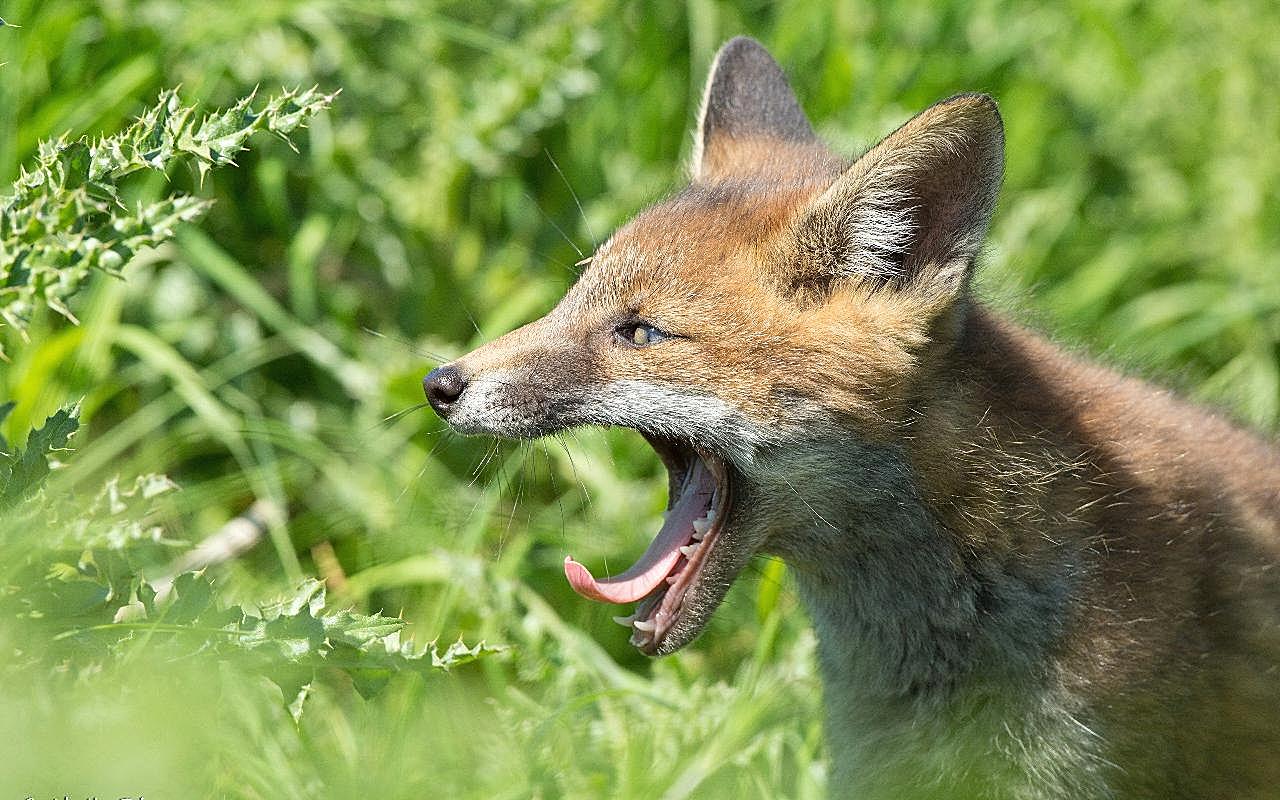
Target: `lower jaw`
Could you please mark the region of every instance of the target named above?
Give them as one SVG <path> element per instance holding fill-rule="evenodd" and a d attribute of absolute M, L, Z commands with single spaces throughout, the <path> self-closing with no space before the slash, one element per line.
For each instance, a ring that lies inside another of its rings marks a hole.
<path fill-rule="evenodd" d="M 712 512 L 710 527 L 691 544 L 695 550 L 683 556 L 666 579 L 666 583 L 637 603 L 635 612 L 629 617 L 615 619 L 633 627 L 630 643 L 646 655 L 660 655 L 672 652 L 694 638 L 699 631 L 681 623 L 689 621 L 690 611 L 695 619 L 705 619 L 695 606 L 702 602 L 699 590 L 702 578 L 709 561 L 717 557 L 716 548 L 732 504 L 732 481 L 727 463 L 717 457 L 697 450 L 686 444 L 647 437 L 669 471 L 671 485 L 668 493 L 677 497 L 681 480 L 698 458 L 716 478 L 717 494 L 710 507 Z M 691 600 L 694 606 L 686 605 Z"/>
<path fill-rule="evenodd" d="M 638 628 L 633 621 L 633 631 L 629 642 L 646 655 L 657 655 L 672 652 L 685 644 L 697 634 L 696 630 L 685 636 L 670 636 L 683 628 L 680 623 L 687 619 L 687 614 L 692 613 L 696 616 L 696 605 L 686 605 L 686 601 L 699 602 L 697 590 L 706 561 L 712 556 L 714 546 L 719 537 L 719 525 L 704 541 L 693 561 L 675 574 L 675 583 L 662 588 L 637 603 L 635 619 L 648 624 Z"/>

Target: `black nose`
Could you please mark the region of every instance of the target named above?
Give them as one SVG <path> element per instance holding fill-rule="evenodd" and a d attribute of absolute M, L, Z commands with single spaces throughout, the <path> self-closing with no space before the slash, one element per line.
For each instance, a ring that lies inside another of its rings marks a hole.
<path fill-rule="evenodd" d="M 454 366 L 442 366 L 431 371 L 423 380 L 423 388 L 427 399 L 436 412 L 443 416 L 455 401 L 460 397 L 466 386 L 466 382 L 461 373 Z"/>

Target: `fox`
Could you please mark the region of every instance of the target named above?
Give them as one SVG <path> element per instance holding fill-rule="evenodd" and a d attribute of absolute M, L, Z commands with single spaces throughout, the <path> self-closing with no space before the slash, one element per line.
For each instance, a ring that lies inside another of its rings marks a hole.
<path fill-rule="evenodd" d="M 589 600 L 635 606 L 625 617 L 631 644 L 650 657 L 671 654 L 697 638 L 735 580 L 757 554 L 782 558 L 815 631 L 832 797 L 1013 799 L 1280 798 L 1280 451 L 1274 443 L 1155 386 L 1091 361 L 989 308 L 971 283 L 1002 180 L 1005 130 L 996 102 L 988 94 L 960 94 L 930 106 L 855 159 L 842 157 L 817 138 L 781 67 L 756 40 L 739 36 L 722 45 L 710 69 L 699 110 L 687 186 L 637 215 L 597 248 L 572 287 L 549 314 L 431 371 L 423 381 L 428 403 L 456 432 L 528 439 L 583 426 L 624 426 L 642 435 L 668 470 L 666 520 L 636 564 L 603 579 L 569 556 L 563 568 L 573 590 Z"/>

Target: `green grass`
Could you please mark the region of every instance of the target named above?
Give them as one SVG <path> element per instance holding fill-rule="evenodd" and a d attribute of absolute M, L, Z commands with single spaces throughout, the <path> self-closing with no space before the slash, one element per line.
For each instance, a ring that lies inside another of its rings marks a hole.
<path fill-rule="evenodd" d="M 16 403 L 0 429 L 16 445 L 59 408 L 79 402 L 82 423 L 39 503 L 85 508 L 108 480 L 162 472 L 179 485 L 136 514 L 163 535 L 134 554 L 146 577 L 261 499 L 285 509 L 264 543 L 209 573 L 220 605 L 282 596 L 306 575 L 330 580 L 330 607 L 402 615 L 417 643 L 486 640 L 509 649 L 444 673 L 400 675 L 367 700 L 344 670 L 321 669 L 296 723 L 277 684 L 287 670 L 182 647 L 159 629 L 111 638 L 49 636 L 58 618 L 107 626 L 119 601 L 60 593 L 53 618 L 5 617 L 0 635 L 0 792 L 17 796 L 442 797 L 821 797 L 825 783 L 812 634 L 779 565 L 762 560 L 736 588 L 702 640 L 674 657 L 651 663 L 632 652 L 606 609 L 573 596 L 559 570 L 566 551 L 591 563 L 625 564 L 657 527 L 665 489 L 657 460 L 633 434 L 589 431 L 526 446 L 456 438 L 420 404 L 420 377 L 434 364 L 546 311 L 572 280 L 578 252 L 679 183 L 702 78 L 718 43 L 739 32 L 758 36 L 787 68 L 820 133 L 852 154 L 935 100 L 963 90 L 987 90 L 999 99 L 1008 133 L 1008 175 L 980 275 L 983 295 L 1072 345 L 1173 384 L 1267 431 L 1280 425 L 1280 113 L 1280 11 L 1268 0 L 1020 3 L 1006 2 L 772 3 L 480 3 L 319 0 L 228 2 L 14 0 L 1 9 L 0 71 L 0 195 L 48 137 L 118 132 L 170 86 L 208 107 L 229 105 L 252 90 L 315 85 L 342 94 L 289 146 L 267 138 L 203 181 L 184 171 L 132 174 L 121 187 L 128 203 L 153 202 L 176 190 L 214 200 L 204 219 L 124 267 L 123 280 L 97 273 L 67 303 L 81 325 L 37 308 L 25 332 L 1 328 L 0 400 Z M 50 540 L 66 520 L 10 516 L 0 527 L 0 608 L 44 575 L 19 568 L 80 561 L 75 545 Z"/>

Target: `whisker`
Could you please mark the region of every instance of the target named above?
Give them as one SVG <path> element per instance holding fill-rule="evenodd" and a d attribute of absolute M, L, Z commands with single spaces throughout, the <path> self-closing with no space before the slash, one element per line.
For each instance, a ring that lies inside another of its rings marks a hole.
<path fill-rule="evenodd" d="M 545 438 L 538 441 L 542 448 L 544 453 L 545 462 L 547 466 L 549 480 L 552 486 L 560 516 L 560 520 L 561 526 L 560 533 L 561 543 L 567 547 L 566 516 L 564 510 L 561 492 L 556 481 L 554 465 L 550 455 L 550 451 L 546 444 Z"/>
<path fill-rule="evenodd" d="M 499 498 L 505 497 L 509 495 L 510 481 L 505 472 L 506 460 L 503 456 L 495 457 L 496 472 L 494 479 L 498 486 L 498 493 Z M 507 515 L 508 525 L 508 531 L 513 518 L 511 515 Z M 497 507 L 495 503 L 495 510 L 490 511 L 491 516 L 495 515 Z M 504 533 L 502 538 L 506 538 Z M 500 515 L 501 511 L 496 513 Z"/>
<path fill-rule="evenodd" d="M 380 427 L 387 427 L 411 413 L 427 408 L 428 402 L 421 402 L 383 418 L 377 425 L 371 426 L 368 430 L 372 431 Z"/>
<path fill-rule="evenodd" d="M 544 218 L 562 237 L 577 253 L 582 259 L 587 256 L 577 245 L 561 228 L 541 207 L 533 196 L 525 192 L 524 196 L 537 207 Z"/>
<path fill-rule="evenodd" d="M 468 486 L 474 486 L 485 468 L 493 458 L 497 455 L 500 445 L 500 440 L 496 437 L 492 437 L 492 444 L 484 456 L 476 466 L 472 469 L 472 479 Z"/>
<path fill-rule="evenodd" d="M 401 344 L 415 354 L 423 358 L 441 363 L 452 361 L 450 357 L 424 349 L 404 337 L 384 333 L 362 326 L 361 330 L 365 333 L 372 336 Z"/>
<path fill-rule="evenodd" d="M 596 440 L 602 443 L 610 464 L 616 473 L 618 464 L 613 454 L 613 450 L 608 446 L 606 430 L 598 428 L 589 428 L 585 429 L 580 428 L 576 429 L 571 429 L 565 432 L 573 437 L 577 446 L 585 449 L 583 441 L 580 437 L 580 433 L 589 431 L 589 435 L 595 436 Z"/>
<path fill-rule="evenodd" d="M 576 464 L 570 451 L 566 443 L 559 433 L 553 437 L 559 442 L 567 457 L 576 480 L 581 488 L 584 497 L 587 504 L 591 503 L 591 497 L 581 477 L 576 468 Z"/>
<path fill-rule="evenodd" d="M 819 520 L 839 533 L 844 533 L 841 529 L 825 519 L 818 513 L 808 501 L 785 476 L 779 473 L 779 477 L 786 483 L 811 513 Z"/>
<path fill-rule="evenodd" d="M 564 183 L 576 205 L 592 243 L 593 249 L 598 248 L 598 240 L 591 228 L 589 220 L 577 195 L 558 164 L 552 156 L 547 148 L 544 148 L 544 153 Z"/>
<path fill-rule="evenodd" d="M 523 495 L 526 473 L 523 465 L 527 457 L 521 460 L 519 472 L 519 482 L 517 486 L 516 493 L 506 527 L 499 539 L 497 547 L 499 557 L 510 534 L 511 526 L 518 512 Z M 521 441 L 519 446 L 522 451 L 529 447 L 528 441 Z"/>
<path fill-rule="evenodd" d="M 755 562 L 759 560 L 786 563 L 782 559 L 776 556 L 761 554 L 755 554 L 745 567 L 758 577 L 759 581 L 768 583 L 778 587 L 781 594 L 797 599 L 793 587 L 785 581 L 770 575 L 760 566 Z"/>
<path fill-rule="evenodd" d="M 462 302 L 459 298 L 455 298 L 455 300 L 466 316 L 471 323 L 477 334 L 482 340 L 486 338 L 476 320 L 467 307 Z"/>
<path fill-rule="evenodd" d="M 460 527 L 465 527 L 475 516 L 485 498 L 485 492 L 481 491 L 477 493 L 476 499 L 472 506 L 464 518 Z M 473 487 L 478 479 L 478 475 L 472 478 L 471 482 L 468 484 L 468 488 Z M 494 444 L 495 452 L 497 445 L 497 441 L 495 437 Z"/>
<path fill-rule="evenodd" d="M 434 455 L 453 433 L 453 429 L 446 425 L 438 430 L 426 432 L 428 436 L 442 433 L 446 435 L 438 439 L 425 456 L 423 460 L 423 466 L 413 480 L 405 486 L 397 496 L 395 504 L 399 504 L 411 484 L 415 489 L 414 497 L 410 504 L 411 508 L 415 505 L 421 485 L 421 479 L 429 466 Z"/>
<path fill-rule="evenodd" d="M 408 482 L 401 490 L 397 496 L 394 505 L 399 505 L 410 486 L 415 487 L 414 499 L 410 504 L 410 511 L 417 500 L 417 491 L 421 484 L 421 479 L 429 467 L 431 462 L 431 457 L 444 439 L 440 439 L 426 455 L 423 460 L 422 468 L 418 472 L 412 481 Z"/>
<path fill-rule="evenodd" d="M 511 242 L 504 246 L 511 247 L 521 250 L 524 254 L 536 257 L 537 260 L 548 262 L 573 275 L 580 275 L 580 270 L 575 268 L 589 262 L 592 256 L 588 256 L 571 266 L 565 263 L 562 259 L 556 258 L 542 251 L 517 242 Z"/>

